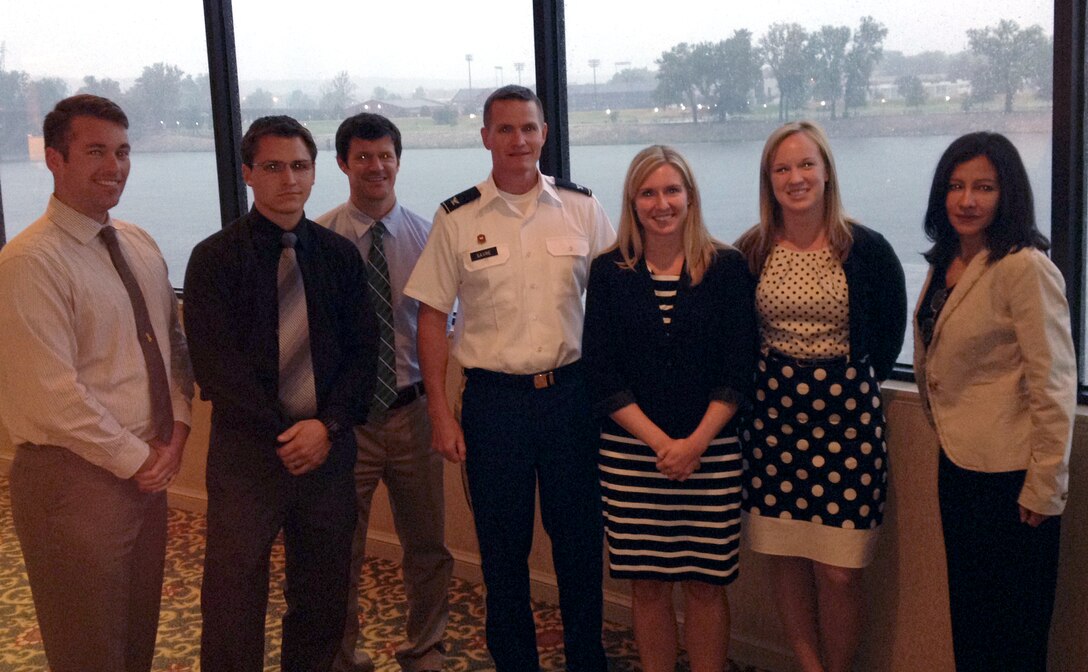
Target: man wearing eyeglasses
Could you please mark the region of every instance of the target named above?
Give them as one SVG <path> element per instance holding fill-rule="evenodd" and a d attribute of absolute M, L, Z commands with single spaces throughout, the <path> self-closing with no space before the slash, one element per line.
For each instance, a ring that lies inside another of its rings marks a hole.
<path fill-rule="evenodd" d="M 426 672 L 442 670 L 445 656 L 444 637 L 449 611 L 448 588 L 454 562 L 444 543 L 443 457 L 431 450 L 431 433 L 416 349 L 417 302 L 403 294 L 404 286 L 426 242 L 432 223 L 398 203 L 395 188 L 402 150 L 401 133 L 395 124 L 379 114 L 361 113 L 345 120 L 336 132 L 337 164 L 348 179 L 350 199 L 316 220 L 354 243 L 367 265 L 372 300 L 379 318 L 380 341 L 377 382 L 367 423 L 354 428 L 357 451 L 355 470 L 358 516 L 353 548 L 351 586 L 345 631 L 333 672 L 372 672 L 375 665 L 367 653 L 355 649 L 360 636 L 358 590 L 372 500 L 379 481 L 386 484 L 394 520 L 403 551 L 403 576 L 408 607 L 404 640 L 394 652 L 400 668 L 406 672 Z"/>
<path fill-rule="evenodd" d="M 287 611 L 284 618 L 280 667 L 285 670 L 328 670 L 335 656 L 345 618 L 355 505 L 352 469 L 356 452 L 350 428 L 364 421 L 374 385 L 377 331 L 362 259 L 349 241 L 305 218 L 303 209 L 315 180 L 316 146 L 309 131 L 289 116 L 256 119 L 242 139 L 243 177 L 254 193 L 252 211 L 200 243 L 192 253 L 185 281 L 185 322 L 196 378 L 213 411 L 207 468 L 208 528 L 201 602 L 202 616 L 201 661 L 203 670 L 263 671 L 270 548 L 281 529 L 284 533 Z"/>

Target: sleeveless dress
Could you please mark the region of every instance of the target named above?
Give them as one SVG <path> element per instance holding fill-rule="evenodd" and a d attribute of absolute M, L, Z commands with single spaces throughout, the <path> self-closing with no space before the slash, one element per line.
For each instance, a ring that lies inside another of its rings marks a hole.
<path fill-rule="evenodd" d="M 755 292 L 762 351 L 757 367 L 755 400 L 743 433 L 745 485 L 742 493 L 745 535 L 752 549 L 766 554 L 803 557 L 840 567 L 864 567 L 872 560 L 886 497 L 887 467 L 884 415 L 878 382 L 866 358 L 858 361 L 850 357 L 848 288 L 842 267 L 828 249 L 800 252 L 777 246 L 765 265 Z"/>

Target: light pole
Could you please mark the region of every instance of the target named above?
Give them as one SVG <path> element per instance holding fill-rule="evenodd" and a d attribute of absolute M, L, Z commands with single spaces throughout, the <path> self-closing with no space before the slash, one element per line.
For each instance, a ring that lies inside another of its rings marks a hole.
<path fill-rule="evenodd" d="M 467 63 L 468 71 L 468 81 L 469 95 L 471 100 L 472 87 L 471 64 L 473 60 L 473 54 L 466 54 L 465 59 Z"/>
<path fill-rule="evenodd" d="M 518 62 L 513 64 L 518 75 L 518 85 L 522 85 L 521 74 L 525 66 L 525 62 Z"/>
<path fill-rule="evenodd" d="M 601 63 L 600 59 L 590 59 L 588 62 L 589 67 L 591 67 L 593 72 L 593 81 L 594 103 L 594 110 L 598 109 L 599 105 L 598 101 L 597 84 L 596 71 Z"/>

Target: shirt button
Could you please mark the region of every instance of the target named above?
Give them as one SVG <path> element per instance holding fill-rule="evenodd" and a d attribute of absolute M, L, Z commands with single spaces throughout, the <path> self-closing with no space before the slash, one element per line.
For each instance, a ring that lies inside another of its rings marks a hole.
<path fill-rule="evenodd" d="M 542 352 L 543 348 L 542 347 L 538 347 L 537 350 L 537 352 Z"/>

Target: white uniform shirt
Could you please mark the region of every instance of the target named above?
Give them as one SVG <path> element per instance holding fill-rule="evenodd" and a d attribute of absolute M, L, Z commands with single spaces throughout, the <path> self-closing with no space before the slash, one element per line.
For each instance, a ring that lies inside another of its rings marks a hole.
<path fill-rule="evenodd" d="M 137 333 L 132 303 L 99 233 L 102 225 L 51 197 L 46 214 L 0 250 L 0 415 L 14 442 L 61 446 L 122 478 L 130 478 L 150 454 L 147 442 L 154 437 L 148 376 Z M 175 420 L 191 424 L 192 377 L 185 340 L 178 318 L 178 305 L 160 250 L 146 232 L 131 224 L 111 219 L 128 263 L 139 284 L 165 362 Z"/>
<path fill-rule="evenodd" d="M 393 311 L 397 380 L 397 388 L 404 388 L 421 380 L 416 343 L 418 302 L 404 295 L 404 287 L 426 243 L 431 226 L 430 222 L 397 203 L 382 220 L 387 232 L 383 239 L 383 247 L 389 270 Z M 347 238 L 356 246 L 365 262 L 370 252 L 372 236 L 370 232 L 375 221 L 348 201 L 317 218 L 316 222 Z"/>
<path fill-rule="evenodd" d="M 442 207 L 437 211 L 431 236 L 404 293 L 440 311 L 449 313 L 458 299 L 460 307 L 455 327 L 452 353 L 465 368 L 481 368 L 513 374 L 528 374 L 550 370 L 580 359 L 584 309 L 582 300 L 592 259 L 614 242 L 615 233 L 598 199 L 572 190 L 556 188 L 553 178 L 542 175 L 536 206 L 522 216 L 501 197 L 492 177 L 477 186 L 481 196 L 447 213 Z"/>

